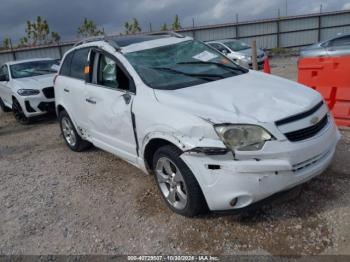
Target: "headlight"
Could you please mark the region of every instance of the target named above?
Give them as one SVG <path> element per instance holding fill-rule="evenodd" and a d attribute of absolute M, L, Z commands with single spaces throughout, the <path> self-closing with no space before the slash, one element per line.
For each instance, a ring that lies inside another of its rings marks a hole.
<path fill-rule="evenodd" d="M 239 55 L 238 54 L 237 59 L 242 60 L 246 60 L 251 61 L 251 57 L 249 56 L 243 55 Z"/>
<path fill-rule="evenodd" d="M 216 125 L 215 129 L 218 135 L 228 148 L 232 150 L 232 151 L 236 150 L 245 151 L 254 151 L 262 149 L 266 141 L 274 139 L 272 135 L 263 128 L 259 126 L 251 125 Z"/>
<path fill-rule="evenodd" d="M 28 96 L 37 95 L 41 92 L 39 90 L 31 89 L 20 89 L 16 92 L 21 96 Z"/>

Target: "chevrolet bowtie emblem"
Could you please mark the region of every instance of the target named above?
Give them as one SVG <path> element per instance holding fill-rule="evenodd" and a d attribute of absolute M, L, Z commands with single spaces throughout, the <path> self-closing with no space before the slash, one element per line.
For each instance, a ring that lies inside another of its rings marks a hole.
<path fill-rule="evenodd" d="M 312 117 L 310 121 L 311 124 L 316 125 L 319 121 L 320 120 L 319 117 Z"/>

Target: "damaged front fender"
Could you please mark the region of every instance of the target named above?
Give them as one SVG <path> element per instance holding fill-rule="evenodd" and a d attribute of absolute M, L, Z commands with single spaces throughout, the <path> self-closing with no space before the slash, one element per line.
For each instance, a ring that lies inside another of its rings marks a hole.
<path fill-rule="evenodd" d="M 191 152 L 204 153 L 206 152 L 213 155 L 214 151 L 220 152 L 220 154 L 227 153 L 227 149 L 225 145 L 218 139 L 206 138 L 201 136 L 191 137 L 175 132 L 157 131 L 158 132 L 153 132 L 146 135 L 142 144 L 142 152 L 144 152 L 148 144 L 154 139 L 161 139 L 170 142 L 176 146 L 184 152 Z"/>

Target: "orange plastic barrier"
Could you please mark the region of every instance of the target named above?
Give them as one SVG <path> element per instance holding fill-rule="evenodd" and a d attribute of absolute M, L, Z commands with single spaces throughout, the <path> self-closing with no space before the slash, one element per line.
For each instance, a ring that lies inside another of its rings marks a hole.
<path fill-rule="evenodd" d="M 298 82 L 314 89 L 321 93 L 327 102 L 329 107 L 332 111 L 338 125 L 341 126 L 350 126 L 350 56 L 345 56 L 341 57 L 320 57 L 300 58 L 298 66 Z"/>

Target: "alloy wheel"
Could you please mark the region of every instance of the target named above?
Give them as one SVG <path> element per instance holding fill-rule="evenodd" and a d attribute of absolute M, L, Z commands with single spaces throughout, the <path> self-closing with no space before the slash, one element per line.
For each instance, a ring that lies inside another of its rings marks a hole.
<path fill-rule="evenodd" d="M 185 208 L 188 200 L 186 184 L 184 179 L 180 171 L 176 165 L 169 159 L 165 157 L 163 157 L 158 160 L 156 167 L 156 175 L 157 181 L 163 195 L 170 205 L 176 209 L 181 210 Z"/>
<path fill-rule="evenodd" d="M 77 140 L 72 123 L 71 122 L 67 117 L 63 117 L 61 121 L 62 121 L 62 129 L 63 135 L 68 144 L 72 147 L 74 147 L 76 143 Z"/>

